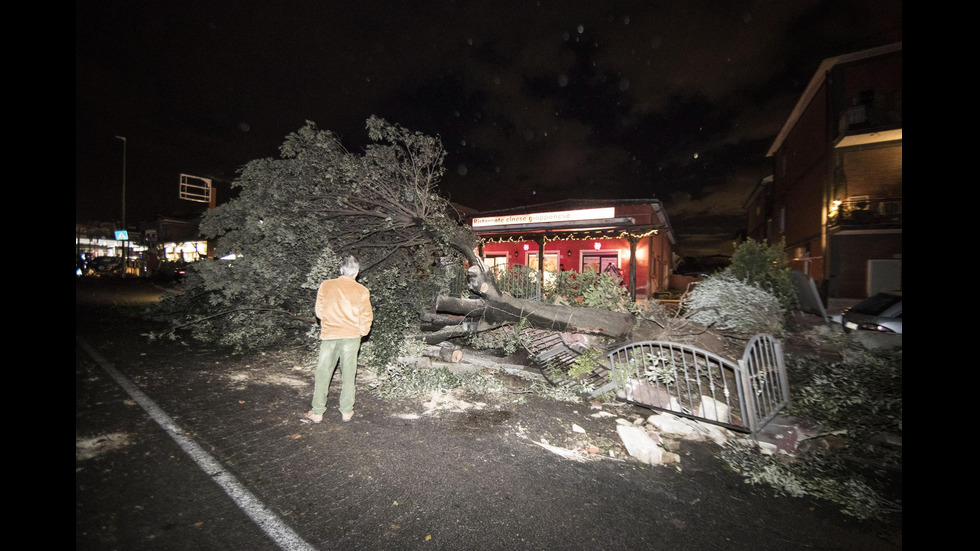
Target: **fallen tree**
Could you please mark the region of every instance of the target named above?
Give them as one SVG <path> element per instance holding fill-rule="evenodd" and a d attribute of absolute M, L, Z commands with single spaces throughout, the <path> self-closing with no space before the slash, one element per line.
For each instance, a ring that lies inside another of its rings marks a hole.
<path fill-rule="evenodd" d="M 341 258 L 351 253 L 361 261 L 360 279 L 371 291 L 376 321 L 363 349 L 368 360 L 382 366 L 406 351 L 407 343 L 421 339 L 430 345 L 512 324 L 545 330 L 603 335 L 617 340 L 660 335 L 664 327 L 624 312 L 570 306 L 517 298 L 502 291 L 476 251 L 477 238 L 467 226 L 460 224 L 449 201 L 437 191 L 445 154 L 440 140 L 371 117 L 366 126 L 371 143 L 360 154 L 349 151 L 336 136 L 310 123 L 288 136 L 281 149 L 281 159 L 258 159 L 243 167 L 234 185 L 242 189 L 237 197 L 207 212 L 201 224 L 202 234 L 216 241 L 216 256 L 234 253 L 238 260 L 198 262 L 184 284 L 164 302 L 173 328 L 186 328 L 197 338 L 242 349 L 281 346 L 292 341 L 315 347 L 314 296 L 321 281 L 335 276 Z M 451 275 L 461 266 L 468 266 L 468 284 L 472 299 L 449 296 Z"/>

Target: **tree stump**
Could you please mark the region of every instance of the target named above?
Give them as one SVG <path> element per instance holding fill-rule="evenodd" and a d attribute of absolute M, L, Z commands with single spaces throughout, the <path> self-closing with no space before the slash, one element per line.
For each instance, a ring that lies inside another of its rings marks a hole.
<path fill-rule="evenodd" d="M 442 361 L 450 363 L 458 363 L 462 358 L 463 354 L 462 349 L 449 343 L 439 343 L 439 346 L 428 346 L 424 352 L 424 355 L 431 358 L 436 358 Z"/>

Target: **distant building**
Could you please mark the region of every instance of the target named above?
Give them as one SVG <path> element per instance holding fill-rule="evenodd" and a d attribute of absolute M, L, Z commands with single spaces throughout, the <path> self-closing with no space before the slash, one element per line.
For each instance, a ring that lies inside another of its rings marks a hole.
<path fill-rule="evenodd" d="M 174 242 L 183 242 L 187 241 L 200 240 L 199 225 L 200 227 L 200 215 L 195 216 L 177 217 L 158 217 L 150 222 L 144 222 L 139 226 L 142 232 L 152 235 L 157 243 Z"/>
<path fill-rule="evenodd" d="M 126 257 L 127 274 L 135 276 L 146 275 L 144 267 L 151 253 L 156 260 L 185 263 L 207 258 L 209 252 L 208 242 L 199 236 L 200 216 L 187 217 L 160 217 L 151 222 L 140 223 L 138 229 L 130 225 L 124 238 L 118 232 L 118 224 L 101 222 L 76 223 L 75 249 L 77 274 L 84 275 L 89 262 L 93 259 L 101 257 Z"/>
<path fill-rule="evenodd" d="M 825 299 L 860 299 L 882 290 L 902 289 L 902 43 L 898 43 L 823 60 L 768 152 L 773 161 L 773 174 L 760 182 L 745 203 L 748 218 L 747 237 L 777 243 L 784 238 L 790 266 L 812 276 Z"/>
<path fill-rule="evenodd" d="M 478 253 L 488 265 L 522 264 L 538 271 L 543 282 L 546 274 L 561 271 L 581 272 L 590 269 L 620 277 L 634 299 L 643 299 L 660 290 L 666 290 L 672 270 L 673 247 L 675 240 L 666 211 L 660 201 L 655 199 L 630 200 L 570 200 L 511 209 L 488 211 L 467 215 L 465 220 L 481 240 Z"/>

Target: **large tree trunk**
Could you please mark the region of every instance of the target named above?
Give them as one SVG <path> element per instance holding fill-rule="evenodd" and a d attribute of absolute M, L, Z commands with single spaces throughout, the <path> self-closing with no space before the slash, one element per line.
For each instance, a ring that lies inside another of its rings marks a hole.
<path fill-rule="evenodd" d="M 458 298 L 443 296 L 436 297 L 433 312 L 423 315 L 422 328 L 427 332 L 425 340 L 429 345 L 438 344 L 452 338 L 494 329 L 506 325 L 515 325 L 523 321 L 524 327 L 565 332 L 594 334 L 611 337 L 617 340 L 664 340 L 689 344 L 726 357 L 739 357 L 742 352 L 740 345 L 729 351 L 732 342 L 708 328 L 685 319 L 667 320 L 663 324 L 652 320 L 638 319 L 629 314 L 603 310 L 548 304 L 535 300 L 516 298 L 500 291 L 493 276 L 468 245 L 462 242 L 452 242 L 453 247 L 462 253 L 469 261 L 468 287 L 480 298 Z"/>
<path fill-rule="evenodd" d="M 500 291 L 492 275 L 486 268 L 481 259 L 473 253 L 472 248 L 461 242 L 453 242 L 453 246 L 469 260 L 470 265 L 468 277 L 469 288 L 481 298 L 477 299 L 463 299 L 439 296 L 435 304 L 435 312 L 424 317 L 422 326 L 428 329 L 440 328 L 426 340 L 431 344 L 438 341 L 433 339 L 449 338 L 470 332 L 477 332 L 505 324 L 523 322 L 527 326 L 539 329 L 604 335 L 620 339 L 628 337 L 637 321 L 631 314 L 603 310 L 548 304 L 535 300 L 516 298 Z"/>
<path fill-rule="evenodd" d="M 507 323 L 516 323 L 523 320 L 525 325 L 539 329 L 604 335 L 622 339 L 631 333 L 636 318 L 629 314 L 596 309 L 547 304 L 536 300 L 516 298 L 498 291 L 492 286 L 493 291 L 485 292 L 482 299 L 457 299 L 441 296 L 437 298 L 435 305 L 437 316 L 442 315 L 443 321 L 458 320 L 461 326 L 465 319 L 475 319 L 489 328 Z M 446 316 L 441 314 L 452 314 L 456 317 Z"/>

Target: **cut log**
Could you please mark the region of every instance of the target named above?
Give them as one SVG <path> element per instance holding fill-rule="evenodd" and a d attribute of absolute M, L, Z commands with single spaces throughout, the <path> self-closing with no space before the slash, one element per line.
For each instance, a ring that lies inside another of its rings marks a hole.
<path fill-rule="evenodd" d="M 436 312 L 446 312 L 464 316 L 482 317 L 486 311 L 487 305 L 486 301 L 482 299 L 466 299 L 455 297 L 450 297 L 441 295 L 436 298 L 434 308 Z"/>
<path fill-rule="evenodd" d="M 424 342 L 429 345 L 438 345 L 450 339 L 464 336 L 469 334 L 469 331 L 460 326 L 451 326 L 449 327 L 444 327 L 437 330 L 425 333 L 424 338 Z"/>
<path fill-rule="evenodd" d="M 431 358 L 437 358 L 444 362 L 453 363 L 457 363 L 462 359 L 463 353 L 459 347 L 446 343 L 441 343 L 436 346 L 428 346 L 424 352 L 424 355 Z"/>
<path fill-rule="evenodd" d="M 421 314 L 420 318 L 423 323 L 435 326 L 443 327 L 455 325 L 461 325 L 468 320 L 466 316 L 449 314 L 444 314 L 428 312 L 425 312 Z"/>

